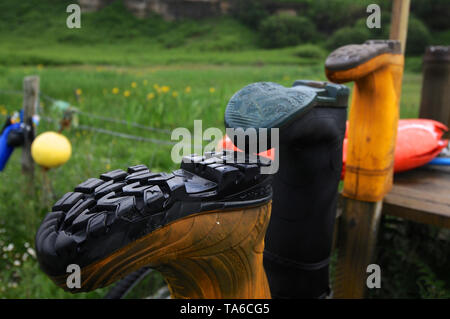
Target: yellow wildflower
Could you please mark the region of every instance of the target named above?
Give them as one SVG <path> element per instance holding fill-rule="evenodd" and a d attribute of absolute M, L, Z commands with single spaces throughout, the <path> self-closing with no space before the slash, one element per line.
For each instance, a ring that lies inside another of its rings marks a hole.
<path fill-rule="evenodd" d="M 150 100 L 154 98 L 155 96 L 155 94 L 153 93 L 148 93 L 147 95 L 147 99 Z"/>
<path fill-rule="evenodd" d="M 129 97 L 131 93 L 129 93 L 131 92 L 127 90 L 126 91 L 125 90 L 123 94 L 125 97 Z"/>
<path fill-rule="evenodd" d="M 44 66 L 42 65 L 44 64 L 38 64 L 37 66 L 38 70 L 42 70 Z"/>
<path fill-rule="evenodd" d="M 154 84 L 153 87 L 156 91 L 157 90 L 160 88 L 158 84 Z"/>
<path fill-rule="evenodd" d="M 112 89 L 112 93 L 114 94 L 118 94 L 119 93 L 119 89 L 116 87 Z"/>
<path fill-rule="evenodd" d="M 170 91 L 170 87 L 168 86 L 163 86 L 161 89 L 163 93 L 166 93 Z"/>
<path fill-rule="evenodd" d="M 108 170 L 112 167 L 111 166 L 108 162 L 108 164 L 106 164 L 106 170 Z"/>
<path fill-rule="evenodd" d="M 82 95 L 82 90 L 80 89 L 76 89 L 75 93 L 77 93 L 75 94 L 79 96 Z"/>
<path fill-rule="evenodd" d="M 178 92 L 176 91 L 175 90 L 172 94 L 172 95 L 174 98 L 178 97 Z"/>
<path fill-rule="evenodd" d="M 132 88 L 136 88 L 137 87 L 137 83 L 136 82 L 132 82 L 131 85 Z"/>
<path fill-rule="evenodd" d="M 209 91 L 212 95 L 213 92 L 214 94 L 216 90 L 215 89 L 215 88 L 211 87 L 209 90 Z"/>
<path fill-rule="evenodd" d="M 189 86 L 188 85 L 185 89 L 186 94 L 187 93 L 190 93 L 191 91 L 191 87 Z"/>

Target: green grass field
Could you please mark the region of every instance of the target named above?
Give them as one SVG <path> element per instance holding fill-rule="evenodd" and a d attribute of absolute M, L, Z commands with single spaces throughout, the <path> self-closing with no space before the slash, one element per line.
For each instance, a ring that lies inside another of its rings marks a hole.
<path fill-rule="evenodd" d="M 156 18 L 140 21 L 127 14 L 123 14 L 118 4 L 99 13 L 85 15 L 82 30 L 65 29 L 65 6 L 71 1 L 31 0 L 25 2 L 0 1 L 0 31 L 0 62 L 0 119 L 22 107 L 22 96 L 1 91 L 21 91 L 23 78 L 28 75 L 40 76 L 42 93 L 55 99 L 67 101 L 85 112 L 169 130 L 179 127 L 193 128 L 193 120 L 203 119 L 203 128 L 212 127 L 224 128 L 223 116 L 226 105 L 231 96 L 245 85 L 260 81 L 274 81 L 289 87 L 296 79 L 325 80 L 323 61 L 328 52 L 319 46 L 307 44 L 296 47 L 273 50 L 260 50 L 256 33 L 229 17 L 197 23 L 192 21 L 169 23 Z M 87 294 L 73 295 L 60 290 L 39 270 L 34 254 L 34 235 L 41 220 L 50 209 L 55 200 L 89 177 L 97 176 L 106 171 L 142 163 L 148 165 L 153 171 L 167 171 L 177 167 L 170 158 L 171 146 L 131 140 L 72 127 L 62 133 L 72 142 L 72 157 L 64 166 L 48 171 L 53 194 L 44 191 L 44 172 L 37 167 L 33 185 L 21 172 L 20 149 L 14 152 L 4 172 L 0 173 L 0 298 L 98 298 L 104 295 L 106 288 Z M 420 57 L 408 57 L 401 100 L 401 118 L 416 117 L 420 101 L 421 80 Z M 78 124 L 144 137 L 170 141 L 170 134 L 151 132 L 130 126 L 111 123 L 80 115 Z M 42 98 L 40 116 L 58 118 L 60 114 L 51 109 L 51 102 Z M 155 275 L 142 289 L 150 291 L 162 284 L 161 276 Z M 59 129 L 55 124 L 42 120 L 37 129 L 38 133 Z M 399 296 L 415 296 L 419 293 L 404 290 Z M 429 274 L 431 285 L 441 282 Z M 80 94 L 78 101 L 74 93 L 77 89 Z M 449 289 L 444 284 L 441 290 Z"/>

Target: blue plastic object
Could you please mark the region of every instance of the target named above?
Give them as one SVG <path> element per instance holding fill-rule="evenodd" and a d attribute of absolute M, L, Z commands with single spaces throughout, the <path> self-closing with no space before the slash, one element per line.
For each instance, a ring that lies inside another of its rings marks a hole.
<path fill-rule="evenodd" d="M 5 128 L 1 136 L 0 137 L 0 171 L 4 171 L 3 170 L 6 165 L 6 164 L 14 149 L 14 148 L 8 145 L 7 141 L 9 133 L 13 130 L 20 130 L 21 128 L 21 123 L 17 123 L 9 125 Z"/>
<path fill-rule="evenodd" d="M 436 157 L 427 164 L 430 165 L 447 166 L 449 166 L 450 164 L 450 158 L 448 157 Z"/>

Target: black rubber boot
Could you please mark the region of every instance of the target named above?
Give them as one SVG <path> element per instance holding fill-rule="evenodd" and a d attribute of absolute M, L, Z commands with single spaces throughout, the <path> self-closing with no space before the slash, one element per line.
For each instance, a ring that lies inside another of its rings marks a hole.
<path fill-rule="evenodd" d="M 273 298 L 317 298 L 326 297 L 329 293 L 329 263 L 335 218 L 338 187 L 342 165 L 342 146 L 345 130 L 349 89 L 344 86 L 322 82 L 296 81 L 293 86 L 300 92 L 304 91 L 308 95 L 313 89 L 314 97 L 306 99 L 299 99 L 282 107 L 283 101 L 267 105 L 266 114 L 273 114 L 279 124 L 275 124 L 279 129 L 280 140 L 279 147 L 279 171 L 274 175 L 273 188 L 273 205 L 272 214 L 265 240 L 264 264 Z M 245 94 L 236 93 L 228 107 L 236 109 L 237 100 L 248 101 L 243 103 L 249 104 L 259 99 L 244 89 Z M 228 127 L 241 127 L 240 123 L 235 123 L 226 116 L 225 121 Z M 251 110 L 252 106 L 246 105 L 240 110 Z M 254 120 L 251 125 L 257 128 L 258 124 Z M 269 119 L 264 119 L 264 123 L 269 123 L 269 128 L 271 124 Z M 254 95 L 261 96 L 257 91 L 253 89 Z M 286 113 L 285 108 L 294 109 Z M 296 110 L 307 110 L 301 113 Z M 233 114 L 239 113 L 234 109 Z"/>
<path fill-rule="evenodd" d="M 126 172 L 119 169 L 103 174 L 98 178 L 91 178 L 75 187 L 74 192 L 67 192 L 53 207 L 53 211 L 46 216 L 36 234 L 36 253 L 41 269 L 60 287 L 71 292 L 84 292 L 107 286 L 143 267 L 151 267 L 161 272 L 167 281 L 173 298 L 270 298 L 270 291 L 263 267 L 263 252 L 265 231 L 269 222 L 272 192 L 271 185 L 272 175 L 261 174 L 261 168 L 270 165 L 270 161 L 262 158 L 254 162 L 236 163 L 232 152 L 208 153 L 203 156 L 184 156 L 180 169 L 169 173 L 153 173 L 144 165 L 130 166 Z M 66 270 L 70 267 L 79 267 L 79 284 L 69 285 L 72 270 Z"/>

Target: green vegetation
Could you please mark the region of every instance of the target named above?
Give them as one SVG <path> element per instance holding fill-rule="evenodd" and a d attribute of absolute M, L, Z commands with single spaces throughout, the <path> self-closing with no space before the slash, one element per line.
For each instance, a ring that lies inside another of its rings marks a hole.
<path fill-rule="evenodd" d="M 136 19 L 117 2 L 97 13 L 82 14 L 82 29 L 70 30 L 65 27 L 67 1 L 54 0 L 0 1 L 0 120 L 22 107 L 22 96 L 1 92 L 5 90 L 21 90 L 23 77 L 32 74 L 40 75 L 42 92 L 56 99 L 65 100 L 85 112 L 169 130 L 181 126 L 192 129 L 194 119 L 202 119 L 204 127 L 223 127 L 223 114 L 228 100 L 237 90 L 250 83 L 260 81 L 273 81 L 287 86 L 297 79 L 325 80 L 323 61 L 333 46 L 325 47 L 325 36 L 297 45 L 273 50 L 262 49 L 260 35 L 256 26 L 268 16 L 261 13 L 256 24 L 243 24 L 230 17 L 193 21 L 167 22 L 156 16 L 143 20 Z M 71 141 L 73 153 L 68 163 L 47 173 L 53 187 L 53 194 L 43 193 L 44 173 L 37 167 L 34 188 L 20 171 L 20 150 L 15 151 L 1 176 L 0 191 L 0 298 L 98 298 L 103 296 L 107 289 L 79 295 L 68 294 L 56 287 L 39 269 L 33 254 L 35 230 L 55 200 L 84 180 L 110 170 L 141 163 L 148 165 L 153 171 L 167 171 L 178 167 L 170 159 L 170 146 L 130 140 L 71 127 L 63 132 Z M 420 237 L 410 230 L 401 238 L 385 229 L 380 230 L 379 258 L 387 270 L 383 273 L 390 286 L 375 293 L 371 297 L 449 296 L 447 245 L 440 239 L 432 242 L 433 230 L 423 232 Z M 420 100 L 421 74 L 421 57 L 407 58 L 401 102 L 401 117 L 416 117 Z M 346 22 L 342 24 L 326 15 L 330 8 L 324 9 L 328 1 L 305 1 L 312 6 L 307 17 L 317 25 L 316 17 L 325 23 L 316 29 L 324 35 L 332 34 L 334 26 L 356 28 L 362 23 L 361 16 L 353 16 L 359 6 L 349 7 L 343 18 Z M 144 137 L 170 141 L 170 135 L 97 120 L 89 116 L 79 115 L 80 124 Z M 51 109 L 51 103 L 43 97 L 41 117 L 61 118 L 60 114 Z M 149 292 L 161 285 L 162 278 L 157 274 L 141 288 Z M 42 119 L 37 131 L 57 130 L 57 125 Z M 449 41 L 448 30 L 437 33 L 433 32 L 431 41 Z M 341 10 L 341 5 L 349 5 L 349 1 L 339 0 L 332 4 L 333 10 Z M 410 271 L 397 275 L 405 262 L 409 265 Z M 404 220 L 392 229 L 406 227 Z M 73 95 L 76 89 L 81 93 L 79 100 Z M 424 248 L 427 243 L 435 248 L 431 250 Z M 390 244 L 394 237 L 396 245 Z"/>
<path fill-rule="evenodd" d="M 369 39 L 369 30 L 365 29 L 350 27 L 344 27 L 335 32 L 330 38 L 327 42 L 327 47 L 331 49 L 340 47 L 341 46 L 349 44 L 360 43 L 364 42 L 367 39 Z"/>
<path fill-rule="evenodd" d="M 262 21 L 260 25 L 261 41 L 263 45 L 268 48 L 272 48 L 292 46 L 301 43 L 316 42 L 318 39 L 318 34 L 312 21 L 304 17 L 285 15 L 279 15 L 275 16 L 271 16 Z"/>
<path fill-rule="evenodd" d="M 382 270 L 382 289 L 375 289 L 368 294 L 373 298 L 386 298 L 386 296 L 393 298 L 450 298 L 450 291 L 449 287 L 450 277 L 448 270 L 449 264 L 448 253 L 450 249 L 450 230 L 412 222 L 389 216 L 383 216 L 377 243 L 377 262 Z"/>
<path fill-rule="evenodd" d="M 360 42 L 367 38 L 386 38 L 389 30 L 390 8 L 389 1 L 376 1 L 382 8 L 382 29 L 368 30 L 365 26 L 366 13 L 365 8 L 370 1 L 357 1 L 344 0 L 326 1 L 322 0 L 316 1 L 305 0 L 305 13 L 300 17 L 268 17 L 260 3 L 251 4 L 255 1 L 241 1 L 234 16 L 247 24 L 243 24 L 229 17 L 202 20 L 201 23 L 187 20 L 175 22 L 166 22 L 156 15 L 143 20 L 137 19 L 123 7 L 122 3 L 118 1 L 96 13 L 87 13 L 82 15 L 82 29 L 69 29 L 65 27 L 67 15 L 65 8 L 71 1 L 39 0 L 18 1 L 0 1 L 0 65 L 67 65 L 78 64 L 131 65 L 151 65 L 196 63 L 245 65 L 254 64 L 305 64 L 312 63 L 311 59 L 297 55 L 290 46 L 304 45 L 311 42 L 331 50 L 342 44 L 346 44 L 353 41 Z M 408 44 L 408 54 L 421 54 L 426 44 L 449 44 L 448 30 L 441 29 L 430 36 L 427 27 L 418 20 L 412 20 L 410 34 L 411 44 Z M 253 22 L 248 22 L 242 15 L 257 15 Z M 261 50 L 265 47 L 287 47 L 282 49 Z"/>
<path fill-rule="evenodd" d="M 259 48 L 257 33 L 249 28 L 230 18 L 211 19 L 198 23 L 194 21 L 167 22 L 156 16 L 143 20 L 137 19 L 124 9 L 122 2 L 117 2 L 97 13 L 82 14 L 82 29 L 69 29 L 65 26 L 67 15 L 64 8 L 71 1 L 42 1 L 31 0 L 17 3 L 9 2 L 0 2 L 0 30 L 8 30 L 0 33 L 0 65 L 69 65 L 78 64 L 131 65 L 135 66 L 148 65 L 198 63 L 219 64 L 311 64 L 311 59 L 302 59 L 297 56 L 292 48 L 266 51 Z"/>
<path fill-rule="evenodd" d="M 416 18 L 410 17 L 408 25 L 408 39 L 406 45 L 406 51 L 412 54 L 419 55 L 425 53 L 425 48 L 430 44 L 431 40 L 431 35 L 425 24 L 420 20 Z"/>

